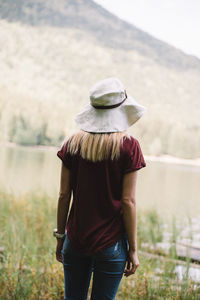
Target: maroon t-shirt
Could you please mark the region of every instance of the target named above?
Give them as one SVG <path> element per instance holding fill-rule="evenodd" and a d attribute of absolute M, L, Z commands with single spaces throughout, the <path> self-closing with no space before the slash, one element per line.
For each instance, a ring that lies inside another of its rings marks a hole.
<path fill-rule="evenodd" d="M 138 170 L 146 165 L 138 140 L 131 136 L 132 139 L 124 138 L 123 143 L 120 149 L 120 158 L 113 160 L 109 159 L 98 162 L 93 162 L 82 158 L 79 151 L 76 155 L 71 155 L 67 150 L 67 141 L 62 145 L 61 149 L 57 152 L 57 156 L 62 160 L 64 164 L 70 171 L 70 180 L 73 193 L 73 201 L 69 217 L 66 225 L 66 229 L 70 242 L 74 248 L 85 254 L 94 253 L 112 245 L 122 238 L 125 233 L 125 229 L 123 221 L 123 214 L 121 202 L 123 175 L 134 170 Z"/>

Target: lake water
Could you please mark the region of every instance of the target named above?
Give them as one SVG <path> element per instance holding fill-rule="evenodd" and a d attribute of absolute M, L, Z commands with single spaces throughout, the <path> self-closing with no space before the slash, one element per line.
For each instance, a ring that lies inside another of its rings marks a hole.
<path fill-rule="evenodd" d="M 200 179 L 200 167 L 196 166 L 192 166 L 158 162 L 154 162 L 146 160 L 147 167 L 138 171 L 137 196 L 137 204 L 139 208 L 145 208 L 156 207 L 163 216 L 174 214 L 177 216 L 188 216 L 197 217 L 200 213 L 200 191 L 199 187 Z M 0 188 L 12 191 L 16 194 L 22 194 L 34 190 L 41 190 L 51 195 L 58 196 L 60 176 L 61 161 L 56 154 L 58 150 L 57 148 L 40 149 L 32 147 L 28 147 L 4 145 L 0 145 Z"/>

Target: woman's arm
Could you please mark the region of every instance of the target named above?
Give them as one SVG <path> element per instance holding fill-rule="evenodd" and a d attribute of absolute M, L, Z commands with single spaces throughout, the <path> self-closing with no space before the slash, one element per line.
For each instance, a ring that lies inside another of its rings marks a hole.
<path fill-rule="evenodd" d="M 70 205 L 71 194 L 70 177 L 70 170 L 62 163 L 61 169 L 60 186 L 59 196 L 58 200 L 57 211 L 57 231 L 62 234 L 65 233 L 65 229 Z M 63 244 L 63 239 L 57 239 L 56 256 L 57 260 L 62 263 L 62 257 L 61 252 Z"/>
<path fill-rule="evenodd" d="M 63 162 L 61 168 L 60 187 L 59 196 L 58 200 L 57 213 L 57 227 L 58 233 L 64 233 L 68 214 L 71 196 L 70 177 L 70 170 L 64 166 Z"/>
<path fill-rule="evenodd" d="M 124 175 L 123 182 L 122 198 L 123 218 L 126 231 L 128 237 L 129 247 L 129 257 L 127 265 L 127 268 L 125 272 L 125 276 L 128 276 L 134 273 L 139 265 L 139 261 L 137 255 L 137 223 L 136 202 L 136 187 L 137 175 L 137 171 L 133 171 Z"/>

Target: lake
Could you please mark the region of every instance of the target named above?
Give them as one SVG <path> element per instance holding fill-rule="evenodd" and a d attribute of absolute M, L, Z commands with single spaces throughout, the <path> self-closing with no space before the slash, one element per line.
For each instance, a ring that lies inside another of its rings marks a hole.
<path fill-rule="evenodd" d="M 200 191 L 199 187 L 200 179 L 200 167 L 180 164 L 166 163 L 151 161 L 145 159 L 147 166 L 138 171 L 137 196 L 136 200 L 138 207 L 143 209 L 152 207 L 156 207 L 163 217 L 174 214 L 180 217 L 188 216 L 197 217 L 200 213 Z M 42 148 L 6 145 L 0 144 L 0 187 L 8 191 L 12 191 L 16 194 L 23 194 L 32 190 L 40 190 L 45 192 L 50 195 L 58 196 L 60 176 L 61 161 L 56 154 L 59 148 Z"/>

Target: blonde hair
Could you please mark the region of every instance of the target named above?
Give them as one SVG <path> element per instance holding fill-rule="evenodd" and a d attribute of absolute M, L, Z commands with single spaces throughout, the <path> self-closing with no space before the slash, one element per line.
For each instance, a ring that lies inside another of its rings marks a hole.
<path fill-rule="evenodd" d="M 119 158 L 120 154 L 120 147 L 123 142 L 124 137 L 130 139 L 130 136 L 127 131 L 110 133 L 92 133 L 86 132 L 80 129 L 79 131 L 72 134 L 72 135 L 65 139 L 63 143 L 68 142 L 67 153 L 68 151 L 72 155 L 76 154 L 80 148 L 80 155 L 85 159 L 89 160 L 93 162 L 101 161 L 109 158 L 109 157 L 113 160 Z"/>

